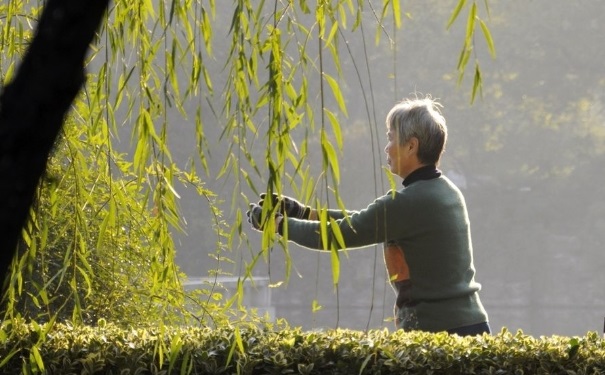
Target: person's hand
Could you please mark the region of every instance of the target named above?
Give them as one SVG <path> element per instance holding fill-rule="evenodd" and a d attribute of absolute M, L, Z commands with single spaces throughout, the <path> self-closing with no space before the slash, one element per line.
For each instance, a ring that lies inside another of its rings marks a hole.
<path fill-rule="evenodd" d="M 263 223 L 262 218 L 262 206 L 254 203 L 250 203 L 250 209 L 246 212 L 248 224 L 249 222 L 254 230 L 262 231 L 265 224 L 266 224 L 266 219 Z M 283 220 L 283 216 L 279 211 L 275 215 L 275 228 L 276 232 L 280 233 L 281 220 Z"/>
<path fill-rule="evenodd" d="M 277 194 L 273 193 L 271 197 L 273 205 L 274 206 L 278 205 L 279 207 L 280 213 L 288 217 L 296 218 L 301 219 L 308 219 L 311 211 L 311 207 L 306 206 L 300 202 L 293 198 L 286 196 L 278 196 Z M 257 204 L 262 207 L 265 199 L 267 199 L 267 195 L 263 192 L 260 196 L 261 200 Z"/>

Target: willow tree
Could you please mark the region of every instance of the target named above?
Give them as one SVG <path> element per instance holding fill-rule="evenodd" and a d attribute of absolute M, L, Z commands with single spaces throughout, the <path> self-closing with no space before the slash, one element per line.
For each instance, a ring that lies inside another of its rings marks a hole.
<path fill-rule="evenodd" d="M 179 212 L 177 184 L 192 186 L 210 203 L 207 217 L 215 232 L 213 241 L 218 254 L 244 239 L 244 219 L 238 202 L 256 199 L 248 193 L 294 191 L 300 199 L 322 210 L 332 203 L 344 208 L 338 187 L 340 179 L 338 152 L 343 146 L 341 123 L 347 114 L 347 102 L 341 88 L 341 62 L 348 57 L 348 39 L 372 29 L 377 43 L 388 39 L 390 48 L 396 48 L 388 32 L 401 26 L 404 13 L 400 0 L 364 1 L 340 0 L 259 2 L 239 0 L 217 4 L 214 0 L 135 1 L 117 0 L 111 5 L 87 60 L 87 85 L 75 102 L 66 125 L 52 155 L 48 172 L 42 179 L 9 277 L 5 297 L 10 316 L 16 316 L 23 306 L 32 306 L 32 318 L 60 316 L 91 323 L 101 318 L 132 315 L 127 323 L 175 316 L 174 311 L 184 305 L 172 234 L 187 227 Z M 43 2 L 31 0 L 0 5 L 0 14 L 4 14 L 1 36 L 0 73 L 3 82 L 10 82 L 33 33 Z M 478 60 L 474 47 L 476 30 L 480 30 L 491 54 L 495 48 L 480 10 L 488 12 L 487 2 L 459 0 L 445 26 L 449 27 L 467 11 L 465 39 L 458 60 L 451 58 L 462 82 L 469 62 L 474 58 L 471 102 L 482 87 Z M 231 197 L 234 220 L 230 226 L 224 225 L 213 194 L 203 186 L 208 173 L 209 124 L 217 124 L 220 129 L 219 143 L 227 150 L 218 178 L 231 178 L 233 190 L 221 198 Z M 198 155 L 182 166 L 172 157 L 169 136 L 174 122 L 187 123 Z M 269 225 L 262 237 L 261 249 L 246 266 L 245 275 L 249 275 L 257 263 L 278 242 L 287 254 L 287 244 L 274 236 Z M 128 153 L 120 153 L 118 134 L 129 128 L 132 145 Z M 122 306 L 114 316 L 102 302 L 117 297 Z M 334 284 L 338 284 L 338 253 L 333 253 Z M 206 303 L 195 317 L 204 321 L 210 317 Z M 230 23 L 218 22 L 217 13 L 231 12 Z M 314 169 L 314 160 L 319 160 L 320 169 Z M 359 74 L 368 67 L 355 67 Z M 214 37 L 220 31 L 220 44 Z M 211 66 L 221 67 L 218 74 Z"/>

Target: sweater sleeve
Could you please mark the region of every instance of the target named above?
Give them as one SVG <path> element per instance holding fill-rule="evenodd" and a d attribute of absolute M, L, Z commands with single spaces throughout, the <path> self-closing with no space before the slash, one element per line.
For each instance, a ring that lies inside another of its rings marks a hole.
<path fill-rule="evenodd" d="M 358 211 L 346 211 L 346 216 L 341 209 L 328 209 L 327 211 L 328 217 L 330 217 L 336 220 L 343 219 L 347 216 L 351 216 Z"/>
<path fill-rule="evenodd" d="M 344 241 L 344 247 L 339 245 L 329 221 L 327 224 L 327 234 L 328 244 L 322 243 L 321 226 L 320 221 L 301 220 L 294 218 L 287 218 L 284 227 L 284 234 L 287 239 L 307 248 L 319 250 L 330 250 L 333 246 L 338 249 L 347 248 L 358 248 L 372 245 L 378 243 L 384 242 L 386 237 L 386 230 L 385 226 L 386 218 L 386 209 L 385 204 L 390 198 L 381 197 L 375 201 L 366 208 L 360 211 L 348 211 L 348 220 L 340 210 L 328 210 L 329 217 L 333 218 L 341 233 Z"/>

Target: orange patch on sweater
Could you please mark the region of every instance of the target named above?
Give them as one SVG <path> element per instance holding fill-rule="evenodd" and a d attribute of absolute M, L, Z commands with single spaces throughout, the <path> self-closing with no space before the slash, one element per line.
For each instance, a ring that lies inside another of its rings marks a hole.
<path fill-rule="evenodd" d="M 403 250 L 401 247 L 394 243 L 390 243 L 385 246 L 384 251 L 384 258 L 386 266 L 389 276 L 391 282 L 407 280 L 410 278 L 408 264 L 407 264 Z"/>

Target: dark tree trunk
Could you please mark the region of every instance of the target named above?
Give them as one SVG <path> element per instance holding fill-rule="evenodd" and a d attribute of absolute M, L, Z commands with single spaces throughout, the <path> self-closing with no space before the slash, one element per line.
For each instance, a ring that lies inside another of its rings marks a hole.
<path fill-rule="evenodd" d="M 72 102 L 84 83 L 84 62 L 86 54 L 109 4 L 110 0 L 48 0 L 44 8 L 34 38 L 12 82 L 6 86 L 0 97 L 0 226 L 1 230 L 0 255 L 0 286 L 6 278 L 9 266 L 15 252 L 39 179 L 45 170 L 48 157 Z"/>

